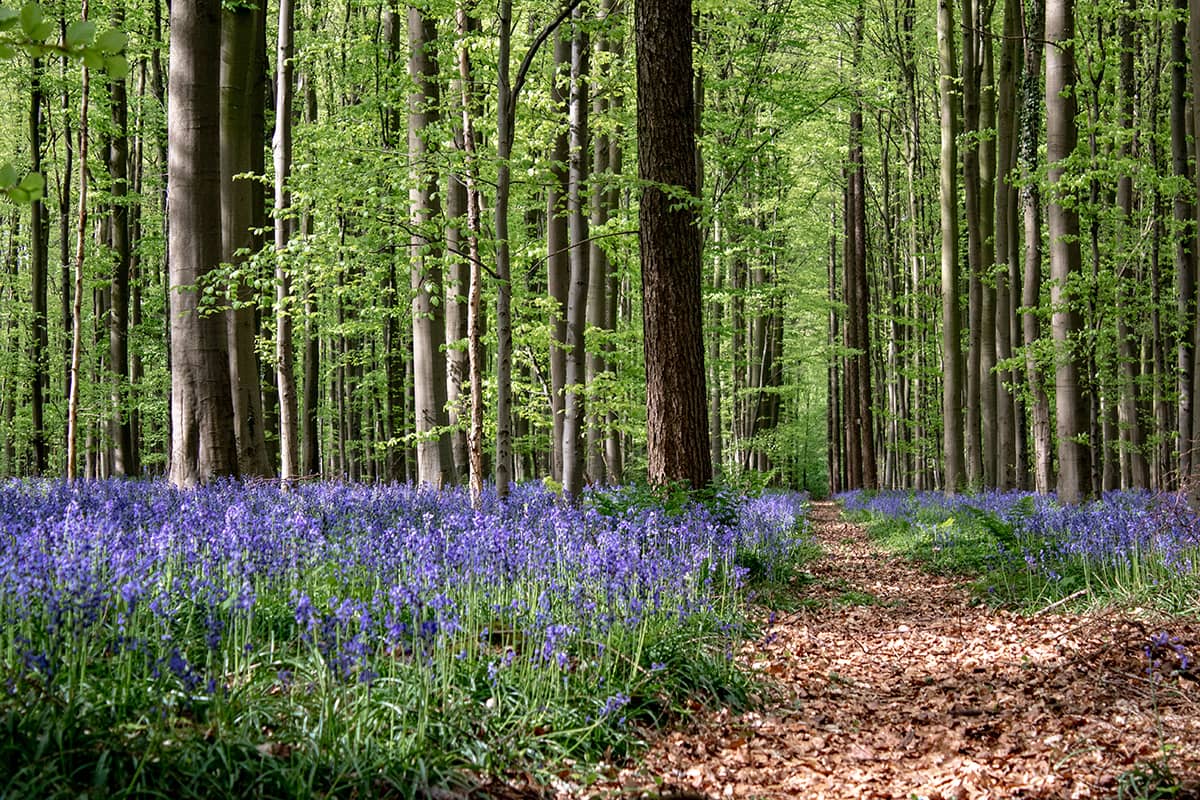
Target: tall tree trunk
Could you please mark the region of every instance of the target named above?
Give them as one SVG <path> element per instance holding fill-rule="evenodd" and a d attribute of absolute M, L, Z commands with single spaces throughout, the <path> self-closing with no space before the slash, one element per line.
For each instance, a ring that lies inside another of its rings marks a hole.
<path fill-rule="evenodd" d="M 1191 200 L 1194 190 L 1188 161 L 1189 155 L 1187 101 L 1188 88 L 1187 17 L 1188 0 L 1174 0 L 1173 7 L 1175 12 L 1171 27 L 1171 64 L 1170 131 L 1173 174 L 1177 181 L 1173 194 L 1174 242 L 1174 268 L 1178 302 L 1177 387 L 1178 396 L 1177 423 L 1179 456 L 1177 468 L 1181 479 L 1190 478 L 1193 472 L 1193 463 L 1200 455 L 1195 454 L 1192 421 L 1194 362 L 1194 338 L 1196 334 L 1196 296 L 1197 286 L 1193 249 L 1195 238 L 1195 217 Z"/>
<path fill-rule="evenodd" d="M 294 370 L 293 317 L 291 306 L 291 271 L 285 258 L 291 233 L 289 180 L 291 175 L 294 82 L 295 72 L 293 56 L 294 9 L 292 0 L 280 0 L 279 11 L 277 49 L 276 125 L 273 139 L 274 181 L 274 247 L 276 255 L 275 277 L 276 287 L 275 307 L 276 321 L 276 377 L 280 410 L 280 478 L 285 481 L 293 480 L 301 473 L 298 425 L 298 402 Z"/>
<path fill-rule="evenodd" d="M 610 485 L 622 485 L 624 476 L 624 456 L 618 411 L 614 409 L 609 412 L 605 444 L 605 461 Z M 618 327 L 618 312 L 621 296 L 621 281 L 619 271 L 610 263 L 607 267 L 608 278 L 606 320 L 604 327 L 611 333 L 615 333 Z M 608 171 L 613 176 L 620 176 L 622 172 L 621 132 L 617 129 L 610 134 L 608 141 Z M 608 185 L 606 205 L 610 213 L 620 208 L 622 192 L 619 182 L 613 179 Z M 622 98 L 615 87 L 609 101 L 610 112 L 618 118 L 621 113 Z M 624 51 L 620 38 L 612 40 L 614 58 L 619 59 Z M 615 343 L 609 346 L 609 352 L 615 352 Z M 613 369 L 611 361 L 606 365 L 609 370 Z M 610 14 L 619 12 L 615 8 Z"/>
<path fill-rule="evenodd" d="M 508 496 L 512 471 L 512 413 L 511 409 L 512 387 L 511 260 L 508 216 L 511 185 L 511 155 L 513 144 L 517 95 L 510 77 L 511 69 L 512 0 L 499 0 L 499 37 L 497 63 L 497 183 L 494 207 L 495 254 L 497 287 L 496 316 L 497 349 L 496 354 L 497 399 L 496 404 L 496 440 L 494 473 L 497 495 L 503 499 Z"/>
<path fill-rule="evenodd" d="M 657 3 L 638 2 L 635 6 L 635 32 L 637 51 L 639 178 L 644 186 L 639 213 L 642 269 L 644 340 L 646 373 L 648 479 L 655 484 L 684 480 L 697 489 L 711 482 L 712 470 L 708 441 L 701 302 L 701 255 L 698 208 L 680 198 L 696 198 L 695 134 L 692 58 L 692 10 L 690 0 L 663 0 Z M 672 187 L 671 195 L 661 187 Z"/>
<path fill-rule="evenodd" d="M 442 352 L 445 338 L 444 303 L 439 240 L 430 233 L 440 214 L 437 173 L 428 139 L 437 121 L 438 92 L 436 63 L 433 51 L 436 34 L 435 22 L 415 6 L 409 6 L 408 13 L 409 74 L 415 88 L 409 95 L 409 116 L 408 139 L 410 167 L 410 210 L 413 229 L 410 246 L 413 330 L 413 358 L 418 482 L 439 486 L 454 483 L 453 463 L 447 427 L 446 407 L 446 363 Z"/>
<path fill-rule="evenodd" d="M 587 93 L 588 39 L 581 27 L 582 10 L 577 6 L 573 13 L 569 109 L 568 210 L 570 280 L 568 293 L 563 443 L 563 490 L 570 497 L 579 497 L 585 481 L 584 393 L 586 389 L 586 359 L 584 333 L 586 322 L 589 276 L 588 249 L 588 233 L 583 184 L 586 178 L 588 139 L 588 98 Z"/>
<path fill-rule="evenodd" d="M 467 296 L 470 280 L 470 264 L 467 253 L 467 189 L 464 165 L 463 172 L 452 171 L 447 177 L 445 213 L 446 219 L 446 248 L 450 258 L 446 290 L 445 333 L 447 344 L 447 395 L 452 457 L 456 476 L 460 481 L 469 475 L 467 428 L 470 419 L 469 400 L 468 352 L 464 345 L 467 338 Z M 463 97 L 460 56 L 456 51 L 456 67 L 451 83 L 451 103 L 460 103 Z M 467 46 L 468 39 L 478 28 L 478 20 L 464 7 L 465 18 L 457 49 Z M 452 117 L 456 147 L 465 154 L 466 150 L 460 112 Z M 468 59 L 468 80 L 471 79 Z"/>
<path fill-rule="evenodd" d="M 597 238 L 590 243 L 587 259 L 589 266 L 586 321 L 588 327 L 598 330 L 607 329 L 610 265 L 606 253 Z M 590 233 L 596 236 L 608 220 L 608 180 L 609 134 L 598 130 L 594 140 L 590 188 Z M 601 403 L 593 403 L 587 414 L 586 474 L 592 482 L 599 484 L 608 481 L 605 447 L 606 416 Z M 608 71 L 605 56 L 610 51 L 609 36 L 606 29 L 599 37 L 596 45 L 598 56 L 596 68 L 599 75 L 592 90 L 592 118 L 599 122 L 608 110 L 606 100 Z M 586 358 L 586 383 L 591 387 L 607 369 L 602 347 L 588 347 Z M 603 0 L 597 16 L 601 25 L 608 25 L 613 0 Z"/>
<path fill-rule="evenodd" d="M 512 379 L 511 258 L 508 217 L 511 187 L 511 158 L 515 129 L 515 116 L 518 100 L 529 70 L 539 49 L 579 4 L 582 0 L 569 0 L 553 21 L 542 29 L 526 52 L 514 78 L 511 73 L 512 0 L 502 0 L 499 4 L 499 37 L 498 41 L 496 114 L 497 120 L 497 181 L 494 210 L 495 253 L 497 288 L 496 323 L 497 345 L 496 365 L 497 399 L 496 411 L 497 427 L 494 471 L 497 494 L 502 499 L 508 496 L 512 471 Z"/>
<path fill-rule="evenodd" d="M 1125 169 L 1118 179 L 1115 202 L 1118 214 L 1117 227 L 1117 340 L 1120 384 L 1118 410 L 1120 437 L 1122 488 L 1150 488 L 1150 472 L 1145 450 L 1145 434 L 1141 412 L 1140 384 L 1141 360 L 1134 299 L 1138 291 L 1137 278 L 1134 267 L 1134 238 L 1138 233 L 1134 226 L 1134 188 L 1131 170 Z M 1120 123 L 1124 133 L 1118 151 L 1120 163 L 1127 163 L 1133 151 L 1135 80 L 1135 29 L 1134 18 L 1137 0 L 1127 0 L 1127 7 L 1122 9 L 1118 22 L 1118 38 L 1120 42 L 1119 73 Z"/>
<path fill-rule="evenodd" d="M 952 35 L 953 23 L 952 0 L 939 0 L 937 26 L 940 79 L 941 137 L 940 178 L 941 230 L 942 234 L 941 263 L 942 331 L 944 486 L 949 494 L 962 488 L 964 480 L 964 447 L 961 409 L 962 385 L 961 321 L 959 303 L 959 274 L 956 161 L 957 116 L 953 96 L 953 86 L 957 79 Z"/>
<path fill-rule="evenodd" d="M 981 280 L 979 326 L 979 395 L 981 446 L 981 485 L 990 488 L 997 486 L 997 400 L 996 349 L 997 305 L 997 263 L 994 257 L 997 151 L 995 138 L 989 135 L 981 138 L 978 149 L 979 181 L 979 227 Z M 980 1 L 977 5 L 981 10 L 976 16 L 977 40 L 981 53 L 979 97 L 980 96 L 979 131 L 994 132 L 996 119 L 996 89 L 994 83 L 994 58 L 990 19 L 991 4 Z"/>
<path fill-rule="evenodd" d="M 1200 430 L 1200 402 L 1195 398 L 1200 397 L 1200 325 L 1193 315 L 1191 323 L 1193 339 L 1192 344 L 1192 457 L 1190 461 L 1190 472 L 1187 476 L 1188 494 L 1194 508 L 1200 506 Z M 1187 55 L 1190 71 L 1192 99 L 1191 106 L 1192 158 L 1200 159 L 1200 99 L 1196 97 L 1200 81 L 1200 0 L 1188 0 L 1187 5 Z M 1189 240 L 1194 276 L 1200 269 L 1200 225 L 1196 215 L 1200 210 L 1200 160 L 1194 160 L 1193 181 L 1193 214 L 1187 226 L 1193 235 Z M 1192 296 L 1192 311 L 1196 313 L 1197 296 Z"/>
<path fill-rule="evenodd" d="M 873 402 L 871 378 L 870 295 L 867 270 L 866 187 L 863 145 L 863 114 L 861 93 L 856 91 L 850 122 L 850 180 L 851 188 L 850 221 L 854 236 L 852 259 L 846 263 L 847 274 L 852 272 L 853 302 L 847 309 L 847 317 L 857 317 L 854 327 L 858 335 L 854 343 L 857 384 L 855 394 L 858 408 L 854 409 L 853 427 L 861 474 L 861 487 L 869 489 L 879 488 L 874 440 Z M 864 28 L 863 7 L 859 6 L 855 22 L 855 64 L 860 63 Z"/>
<path fill-rule="evenodd" d="M 48 468 L 48 443 L 46 438 L 44 410 L 48 381 L 48 252 L 49 218 L 44 200 L 39 197 L 30 202 L 30 271 L 32 306 L 31 367 L 31 442 L 33 454 L 32 468 L 35 475 L 44 475 Z M 31 170 L 40 174 L 42 170 L 42 144 L 44 95 L 42 89 L 43 66 L 41 58 L 34 58 L 32 65 L 29 122 Z"/>
<path fill-rule="evenodd" d="M 265 80 L 265 74 L 256 68 L 255 47 L 265 21 L 265 11 L 261 0 L 227 9 L 220 26 L 220 170 L 221 262 L 243 265 L 254 248 L 254 191 L 250 181 L 234 177 L 254 171 L 254 147 L 261 147 L 262 139 L 254 135 L 252 122 L 255 81 Z M 228 366 L 238 455 L 238 472 L 244 475 L 267 475 L 273 472 L 267 456 L 263 405 L 255 346 L 255 300 L 250 283 L 240 276 L 230 286 L 231 309 L 226 313 Z"/>
<path fill-rule="evenodd" d="M 565 206 L 568 190 L 569 124 L 560 124 L 557 129 L 551 156 L 551 182 L 547 190 L 547 248 L 548 292 L 551 300 L 550 329 L 551 342 L 549 359 L 552 421 L 551 436 L 551 478 L 561 483 L 563 479 L 563 444 L 567 341 L 567 305 L 570 282 L 569 243 L 568 219 Z M 555 109 L 565 120 L 567 116 L 571 46 L 570 40 L 561 29 L 555 39 L 553 69 L 550 92 Z"/>
<path fill-rule="evenodd" d="M 1013 181 L 1016 164 L 1016 64 L 1020 36 L 1019 0 L 1005 0 L 1003 31 L 1000 50 L 1000 64 L 996 82 L 997 118 L 996 156 L 997 178 L 995 193 L 993 260 L 995 272 L 995 357 L 1000 364 L 1007 363 L 1013 356 L 1014 309 L 1011 300 L 1010 276 L 1017 270 L 1019 243 L 1017 221 L 1017 194 Z M 1016 374 L 1004 367 L 997 376 L 995 391 L 996 422 L 995 487 L 1009 491 L 1017 486 L 1016 409 L 1014 395 L 1008 387 L 1016 384 Z"/>
<path fill-rule="evenodd" d="M 1037 310 L 1041 302 L 1042 268 L 1040 195 L 1036 178 L 1040 123 L 1038 97 L 1039 93 L 1043 29 L 1042 7 L 1038 4 L 1029 4 L 1024 22 L 1025 59 L 1022 79 L 1020 157 L 1023 184 L 1023 213 L 1025 242 L 1022 304 L 1024 308 L 1022 326 L 1023 342 L 1026 352 L 1026 374 L 1033 402 L 1032 415 L 1032 429 L 1034 488 L 1040 493 L 1048 493 L 1053 483 L 1049 401 L 1044 388 L 1044 374 L 1037 355 L 1037 343 L 1041 336 L 1041 325 Z"/>
<path fill-rule="evenodd" d="M 316 317 L 318 309 L 317 296 L 307 278 L 304 293 L 304 363 L 302 385 L 303 402 L 301 420 L 301 470 L 305 476 L 317 476 L 321 474 L 321 454 L 319 416 L 318 411 L 321 385 L 320 360 L 320 338 L 316 330 Z M 311 75 L 306 73 L 301 76 L 301 93 L 304 99 L 304 123 L 311 125 L 317 122 L 317 96 Z M 307 210 L 300 217 L 300 234 L 307 243 L 313 236 L 313 219 L 311 211 Z"/>
<path fill-rule="evenodd" d="M 1048 214 L 1052 317 L 1051 325 L 1055 348 L 1055 404 L 1058 445 L 1058 498 L 1065 503 L 1078 503 L 1088 494 L 1090 485 L 1090 452 L 1087 441 L 1086 410 L 1080 388 L 1079 370 L 1073 342 L 1082 330 L 1082 320 L 1070 297 L 1069 282 L 1081 272 L 1078 213 L 1063 183 L 1066 159 L 1074 152 L 1077 140 L 1075 117 L 1077 108 L 1074 91 L 1074 0 L 1048 0 L 1046 7 L 1046 63 L 1047 153 L 1049 204 Z"/>
<path fill-rule="evenodd" d="M 457 56 L 461 94 L 461 113 L 464 154 L 464 178 L 466 193 L 467 227 L 466 231 L 467 257 L 470 272 L 467 309 L 469 385 L 470 389 L 470 421 L 468 429 L 469 488 L 473 508 L 481 507 L 484 478 L 483 441 L 484 432 L 483 384 L 483 359 L 481 307 L 482 265 L 480 260 L 479 237 L 481 229 L 481 213 L 477 174 L 477 154 L 474 128 L 470 54 L 466 36 L 470 28 L 469 15 L 464 3 L 456 11 L 458 32 L 460 39 Z"/>
<path fill-rule="evenodd" d="M 113 474 L 122 476 L 136 473 L 136 467 L 127 397 L 129 370 L 128 335 L 131 248 L 130 244 L 128 192 L 128 166 L 129 162 L 127 88 L 126 81 L 122 78 L 109 83 L 112 131 L 107 156 L 111 199 L 110 236 L 113 253 L 113 268 L 110 292 L 110 312 L 108 316 L 109 360 L 112 412 L 110 431 L 113 443 Z M 117 5 L 114 16 L 114 26 L 119 29 L 124 25 L 124 8 Z"/>
<path fill-rule="evenodd" d="M 74 272 L 74 284 L 72 314 L 72 344 L 70 366 L 70 386 L 68 397 L 66 478 L 73 482 L 78 476 L 79 407 L 80 403 L 83 326 L 82 300 L 84 283 L 85 248 L 87 232 L 87 202 L 88 120 L 90 81 L 89 70 L 85 64 L 81 70 L 81 87 L 79 141 L 80 177 L 79 205 Z M 85 21 L 88 16 L 88 0 L 83 0 L 81 16 Z"/>
<path fill-rule="evenodd" d="M 963 142 L 960 150 L 963 166 L 963 184 L 968 270 L 968 349 L 966 372 L 966 410 L 965 430 L 966 482 L 972 489 L 982 486 L 981 400 L 982 299 L 983 245 L 980 217 L 984 202 L 981 197 L 979 145 L 980 81 L 975 11 L 981 0 L 961 0 L 962 60 L 962 126 Z"/>
<path fill-rule="evenodd" d="M 189 3 L 174 2 L 170 10 L 170 27 L 172 34 L 168 128 L 170 204 L 170 254 L 172 385 L 172 443 L 170 479 L 177 486 L 194 486 L 217 476 L 237 474 L 238 464 L 224 319 L 199 313 L 196 285 L 220 263 L 222 246 L 220 213 L 221 169 L 212 154 L 220 151 L 220 85 L 210 60 L 220 47 L 221 3 L 217 0 L 195 0 Z M 80 159 L 85 160 L 81 142 Z"/>

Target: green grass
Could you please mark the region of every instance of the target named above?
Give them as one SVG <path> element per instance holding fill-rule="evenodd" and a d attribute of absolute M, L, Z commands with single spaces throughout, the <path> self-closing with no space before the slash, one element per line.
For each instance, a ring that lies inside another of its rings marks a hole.
<path fill-rule="evenodd" d="M 1040 551 L 1046 544 L 1027 535 L 1021 537 L 1011 525 L 992 514 L 967 508 L 951 514 L 936 508 L 919 510 L 913 522 L 867 512 L 847 513 L 847 518 L 863 525 L 872 540 L 889 553 L 904 559 L 933 574 L 971 579 L 973 593 L 980 602 L 1032 612 L 1051 607 L 1065 611 L 1115 606 L 1126 608 L 1154 608 L 1167 614 L 1195 614 L 1200 608 L 1200 588 L 1195 575 L 1178 573 L 1157 560 L 1133 552 L 1124 564 L 1100 566 L 1082 557 L 1055 560 L 1052 569 L 1022 560 L 1017 554 Z"/>

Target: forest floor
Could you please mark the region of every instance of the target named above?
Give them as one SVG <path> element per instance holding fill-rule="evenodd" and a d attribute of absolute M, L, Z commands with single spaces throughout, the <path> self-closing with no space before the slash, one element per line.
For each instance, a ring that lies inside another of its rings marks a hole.
<path fill-rule="evenodd" d="M 1145 649 L 1151 635 L 1164 630 L 1184 644 L 1195 661 L 1200 661 L 1200 621 L 1159 620 L 1134 612 L 1060 613 L 1055 607 L 1027 616 L 973 602 L 966 579 L 934 576 L 879 550 L 860 527 L 843 521 L 834 503 L 815 503 L 813 522 L 825 555 L 805 567 L 812 579 L 800 590 L 798 609 L 776 612 L 765 636 L 738 655 L 772 683 L 769 699 L 748 712 L 701 711 L 682 728 L 660 732 L 633 765 L 608 770 L 606 778 L 588 788 L 560 785 L 559 796 L 678 798 L 953 798 L 1200 797 L 1200 685 L 1185 675 L 1151 679 Z M 1182 789 L 1172 794 L 1153 794 L 1155 775 Z"/>

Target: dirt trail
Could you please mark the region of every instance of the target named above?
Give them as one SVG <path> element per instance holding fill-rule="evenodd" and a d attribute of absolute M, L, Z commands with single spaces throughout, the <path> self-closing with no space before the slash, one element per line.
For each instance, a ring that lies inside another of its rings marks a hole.
<path fill-rule="evenodd" d="M 746 648 L 740 657 L 777 682 L 779 699 L 756 711 L 738 715 L 723 711 L 699 716 L 687 729 L 665 734 L 635 765 L 615 777 L 613 788 L 622 795 L 701 798 L 893 798 L 1116 797 L 1120 776 L 1157 759 L 1168 745 L 1173 775 L 1194 783 L 1200 776 L 1200 686 L 1174 677 L 1155 685 L 1148 679 L 1143 648 L 1158 627 L 1115 612 L 1084 616 L 1047 612 L 1030 617 L 973 605 L 962 581 L 931 576 L 877 550 L 859 527 L 843 522 L 834 504 L 816 503 L 812 518 L 826 555 L 807 567 L 815 581 L 800 591 L 821 602 L 777 618 L 765 640 Z M 1200 662 L 1200 624 L 1171 622 L 1168 627 Z"/>

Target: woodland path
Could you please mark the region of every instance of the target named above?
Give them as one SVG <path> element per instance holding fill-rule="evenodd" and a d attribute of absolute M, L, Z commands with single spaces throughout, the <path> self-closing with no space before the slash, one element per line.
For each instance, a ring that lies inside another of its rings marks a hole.
<path fill-rule="evenodd" d="M 799 611 L 778 614 L 766 637 L 738 655 L 776 683 L 773 699 L 752 712 L 734 714 L 726 710 L 698 715 L 686 728 L 663 734 L 635 764 L 615 774 L 602 793 L 608 796 L 680 798 L 1032 798 L 1116 797 L 1120 775 L 1156 760 L 1164 742 L 1173 748 L 1168 762 L 1174 775 L 1200 794 L 1200 685 L 1174 677 L 1151 686 L 1143 647 L 1159 627 L 1128 614 L 1102 612 L 1086 615 L 1044 612 L 1029 617 L 973 604 L 963 580 L 928 575 L 874 547 L 860 527 L 844 522 L 833 503 L 815 503 L 812 520 L 825 554 L 806 568 L 815 580 L 799 591 L 812 601 Z M 1172 621 L 1166 627 L 1200 661 L 1200 623 Z"/>

